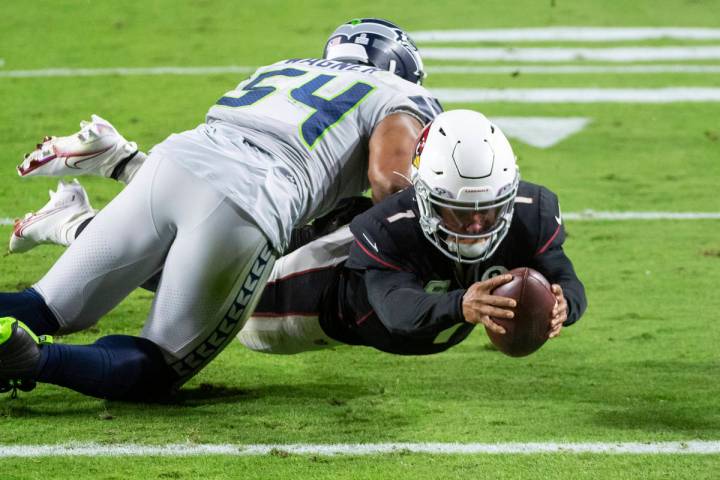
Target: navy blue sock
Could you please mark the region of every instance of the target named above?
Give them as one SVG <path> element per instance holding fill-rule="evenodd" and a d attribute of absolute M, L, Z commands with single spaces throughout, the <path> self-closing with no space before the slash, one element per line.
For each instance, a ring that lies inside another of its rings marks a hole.
<path fill-rule="evenodd" d="M 146 401 L 161 400 L 170 396 L 173 384 L 178 378 L 166 363 L 160 350 L 153 342 L 143 338 L 120 335 L 114 335 L 101 338 L 92 345 L 76 345 L 46 344 L 41 347 L 41 356 L 36 377 L 37 381 L 54 384 L 72 389 L 84 394 L 105 399 Z"/>
<path fill-rule="evenodd" d="M 35 334 L 39 335 L 54 334 L 59 328 L 58 321 L 41 296 L 33 288 L 29 288 L 21 292 L 7 293 L 0 293 L 0 317 L 4 317 L 8 316 L 16 318 L 28 326 Z"/>

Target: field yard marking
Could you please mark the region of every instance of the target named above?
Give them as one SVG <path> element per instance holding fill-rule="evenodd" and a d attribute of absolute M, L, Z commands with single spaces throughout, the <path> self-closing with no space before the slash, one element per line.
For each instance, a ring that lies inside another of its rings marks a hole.
<path fill-rule="evenodd" d="M 672 87 L 670 88 L 654 88 L 650 89 L 636 88 L 615 89 L 611 88 L 551 88 L 529 89 L 473 89 L 451 88 L 435 88 L 431 90 L 440 101 L 449 103 L 484 102 L 535 103 L 653 103 L 700 102 L 720 102 L 720 88 L 694 87 Z"/>
<path fill-rule="evenodd" d="M 672 73 L 701 74 L 720 73 L 720 65 L 694 65 L 669 64 L 665 65 L 635 65 L 581 66 L 567 65 L 551 66 L 525 65 L 503 66 L 439 65 L 427 66 L 430 75 L 440 74 L 447 75 L 472 74 L 661 74 Z"/>
<path fill-rule="evenodd" d="M 152 67 L 124 67 L 102 68 L 59 68 L 28 70 L 20 70 L 0 71 L 0 78 L 28 78 L 51 77 L 87 77 L 102 76 L 175 75 L 197 75 L 220 74 L 246 74 L 254 72 L 257 67 L 231 66 L 182 67 L 176 66 Z"/>
<path fill-rule="evenodd" d="M 244 456 L 266 455 L 278 452 L 300 455 L 370 455 L 398 453 L 451 454 L 584 454 L 665 455 L 688 454 L 720 454 L 720 441 L 679 441 L 675 442 L 656 442 L 642 443 L 638 442 L 582 443 L 500 443 L 496 444 L 474 443 L 389 443 L 367 444 L 267 444 L 250 445 L 230 444 L 186 444 L 152 445 L 125 444 L 103 445 L 93 443 L 58 445 L 0 445 L 0 458 L 21 457 L 28 458 L 51 457 L 86 457 L 109 456 L 116 457 L 139 456 L 162 456 L 166 457 L 211 455 Z"/>
<path fill-rule="evenodd" d="M 583 66 L 567 65 L 552 66 L 536 65 L 487 66 L 457 65 L 432 65 L 427 67 L 430 74 L 456 75 L 469 74 L 664 74 L 668 73 L 707 74 L 720 73 L 720 65 L 693 65 L 669 64 L 667 65 L 606 65 Z M 182 67 L 176 66 L 152 67 L 83 68 L 53 68 L 49 69 L 0 71 L 0 78 L 92 77 L 105 76 L 148 76 L 171 75 L 181 76 L 223 74 L 248 74 L 255 71 L 255 66 L 229 66 Z"/>
<path fill-rule="evenodd" d="M 711 40 L 720 39 L 720 28 L 666 28 L 643 27 L 627 28 L 617 27 L 613 28 L 578 26 L 567 26 L 565 27 L 526 28 L 492 29 L 462 30 L 438 30 L 410 32 L 411 37 L 417 42 L 499 42 L 516 41 L 520 42 L 551 41 L 571 41 L 598 42 L 640 40 L 673 39 L 678 40 Z"/>
<path fill-rule="evenodd" d="M 563 219 L 575 221 L 599 221 L 603 220 L 612 221 L 645 220 L 691 220 L 720 219 L 720 213 L 710 212 L 656 212 L 648 211 L 644 212 L 636 211 L 620 212 L 587 210 L 580 212 L 575 212 L 563 213 Z"/>
<path fill-rule="evenodd" d="M 590 121 L 590 118 L 580 117 L 491 117 L 491 121 L 498 125 L 505 135 L 535 147 L 545 149 L 553 146 L 572 135 L 584 129 Z"/>
<path fill-rule="evenodd" d="M 420 54 L 424 60 L 456 60 L 491 61 L 551 62 L 594 61 L 619 62 L 691 60 L 715 60 L 720 59 L 720 46 L 695 46 L 681 47 L 669 46 L 667 47 L 629 47 L 607 48 L 441 48 L 420 48 Z"/>

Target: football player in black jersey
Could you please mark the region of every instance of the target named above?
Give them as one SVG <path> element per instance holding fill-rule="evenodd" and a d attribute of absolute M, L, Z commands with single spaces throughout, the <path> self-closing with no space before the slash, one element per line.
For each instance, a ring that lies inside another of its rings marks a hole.
<path fill-rule="evenodd" d="M 523 266 L 535 268 L 550 281 L 557 300 L 547 337 L 556 337 L 562 328 L 577 321 L 586 308 L 584 289 L 562 247 L 565 235 L 556 195 L 544 187 L 520 181 L 513 151 L 501 131 L 478 112 L 459 110 L 443 113 L 424 128 L 416 147 L 412 185 L 374 206 L 368 198 L 352 198 L 309 226 L 294 231 L 290 251 L 277 261 L 256 310 L 237 337 L 247 347 L 264 353 L 291 354 L 343 344 L 369 346 L 388 353 L 417 355 L 439 353 L 464 340 L 478 323 L 502 334 L 503 328 L 490 318 L 512 318 L 513 299 L 492 295 L 494 288 L 511 280 L 508 270 Z M 74 373 L 61 371 L 55 383 L 74 388 Z M 50 244 L 57 235 L 50 235 L 46 240 Z M 145 288 L 154 288 L 151 280 Z"/>

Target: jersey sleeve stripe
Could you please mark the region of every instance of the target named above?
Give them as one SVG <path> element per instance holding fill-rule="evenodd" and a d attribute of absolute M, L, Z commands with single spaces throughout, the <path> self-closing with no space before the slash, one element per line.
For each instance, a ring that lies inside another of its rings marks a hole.
<path fill-rule="evenodd" d="M 549 248 L 551 244 L 559 234 L 562 227 L 563 226 L 559 225 L 558 226 L 555 231 L 551 237 L 535 254 L 535 256 L 541 255 L 543 253 Z"/>
<path fill-rule="evenodd" d="M 399 271 L 403 271 L 402 267 L 397 266 L 383 260 L 377 256 L 371 253 L 361 242 L 356 239 L 355 241 L 362 251 L 371 258 L 382 265 L 394 270 Z"/>
<path fill-rule="evenodd" d="M 356 325 L 358 325 L 358 326 L 365 322 L 374 312 L 374 308 L 367 313 L 361 317 L 356 320 Z"/>

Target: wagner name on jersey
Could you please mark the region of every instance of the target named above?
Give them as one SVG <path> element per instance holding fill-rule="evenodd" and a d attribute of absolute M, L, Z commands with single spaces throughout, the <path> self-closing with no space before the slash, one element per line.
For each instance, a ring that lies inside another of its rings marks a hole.
<path fill-rule="evenodd" d="M 441 112 L 441 106 L 426 89 L 386 71 L 363 65 L 320 59 L 289 59 L 259 68 L 252 76 L 224 95 L 208 110 L 207 123 L 188 133 L 171 136 L 163 145 L 172 143 L 175 150 L 183 153 L 176 160 L 220 190 L 249 215 L 265 232 L 276 247 L 282 249 L 288 242 L 292 226 L 306 222 L 328 210 L 342 198 L 359 194 L 367 189 L 368 141 L 376 125 L 388 115 L 398 112 L 410 114 L 424 124 Z M 162 144 L 153 153 L 162 153 Z"/>

